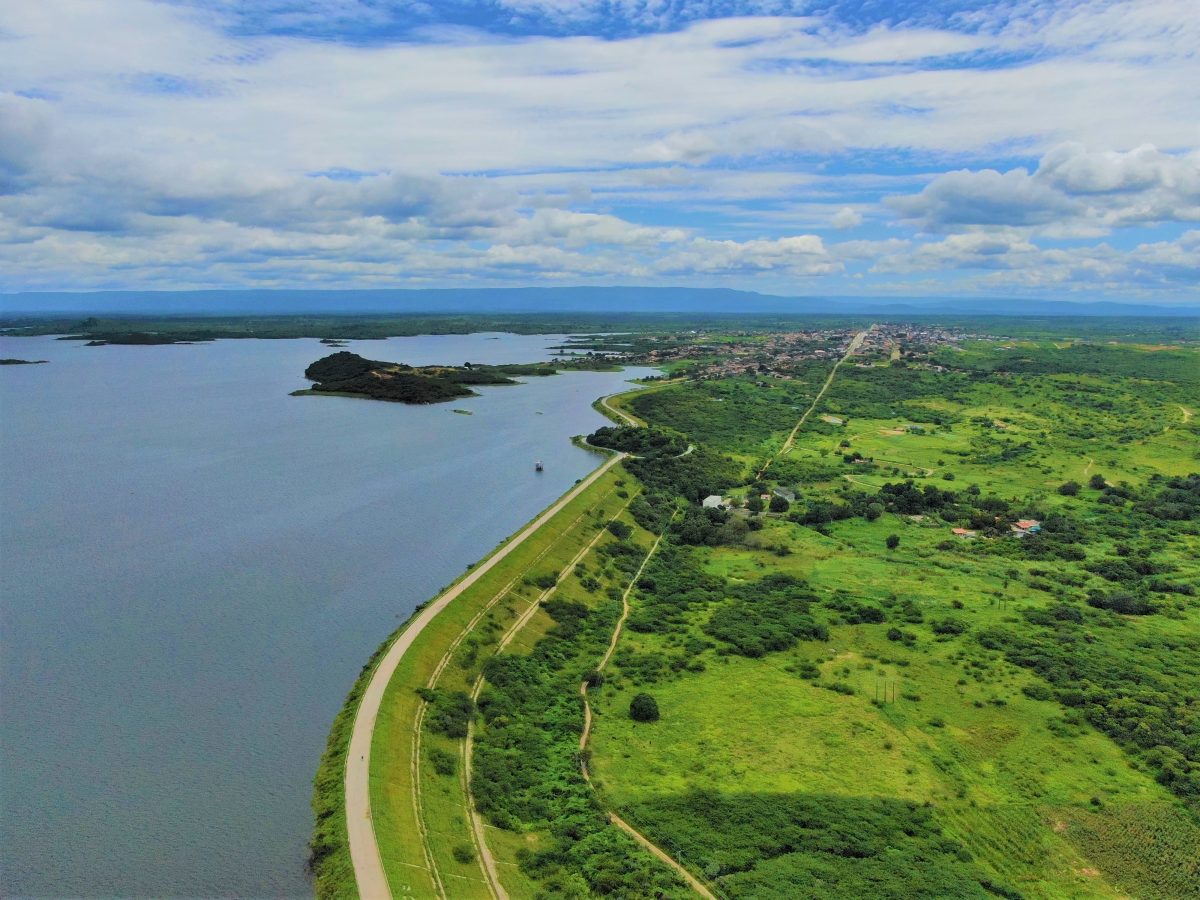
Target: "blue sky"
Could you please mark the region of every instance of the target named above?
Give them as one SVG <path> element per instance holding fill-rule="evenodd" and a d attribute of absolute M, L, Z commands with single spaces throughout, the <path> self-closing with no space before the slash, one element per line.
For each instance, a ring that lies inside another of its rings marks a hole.
<path fill-rule="evenodd" d="M 0 6 L 0 291 L 233 287 L 399 287 L 576 284 L 718 285 L 789 294 L 1000 296 L 1194 302 L 1200 275 L 1200 33 L 1193 0 L 951 2 L 681 0 L 241 0 L 41 0 Z"/>

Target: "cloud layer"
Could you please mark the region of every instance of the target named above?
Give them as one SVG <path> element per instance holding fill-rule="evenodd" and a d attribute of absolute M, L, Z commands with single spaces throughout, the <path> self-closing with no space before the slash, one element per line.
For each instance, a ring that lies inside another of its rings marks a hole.
<path fill-rule="evenodd" d="M 559 282 L 717 284 L 793 293 L 1080 293 L 1187 300 L 1200 280 L 1195 227 L 1200 211 L 1200 26 L 1185 0 L 1006 4 L 1000 12 L 898 4 L 881 20 L 867 3 L 675 3 L 514 0 L 485 4 L 247 2 L 239 3 L 43 0 L 0 7 L 0 290 L 236 286 L 386 286 Z"/>

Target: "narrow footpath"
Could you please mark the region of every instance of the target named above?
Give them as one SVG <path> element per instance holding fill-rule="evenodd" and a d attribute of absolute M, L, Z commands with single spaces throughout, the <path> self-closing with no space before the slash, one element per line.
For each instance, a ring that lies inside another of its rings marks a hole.
<path fill-rule="evenodd" d="M 711 891 L 685 867 L 632 826 L 611 809 L 604 809 L 609 820 L 673 870 L 698 894 L 708 900 L 717 900 Z M 666 532 L 665 528 L 652 545 L 622 596 L 622 612 L 616 624 L 608 647 L 597 667 L 596 672 L 603 672 L 615 652 L 625 623 L 630 613 L 629 597 L 646 567 L 658 549 Z M 580 686 L 580 692 L 584 705 L 584 725 L 579 744 L 581 773 L 593 792 L 600 796 L 593 783 L 587 763 L 586 751 L 593 723 L 593 716 L 588 694 L 588 684 L 585 680 Z"/>

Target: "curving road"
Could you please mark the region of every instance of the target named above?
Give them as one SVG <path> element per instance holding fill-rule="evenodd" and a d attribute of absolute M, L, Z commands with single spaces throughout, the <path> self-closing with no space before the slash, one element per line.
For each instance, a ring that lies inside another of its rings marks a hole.
<path fill-rule="evenodd" d="M 609 412 L 621 419 L 628 424 L 634 426 L 640 426 L 642 423 L 626 412 L 610 405 L 609 400 L 612 396 L 617 396 L 614 394 L 600 398 L 600 404 Z M 624 394 L 629 392 L 620 392 Z"/>
<path fill-rule="evenodd" d="M 575 486 L 463 579 L 445 591 L 419 613 L 386 651 L 364 692 L 357 711 L 349 744 L 345 782 L 345 796 L 349 845 L 359 895 L 367 900 L 375 900 L 392 896 L 373 828 L 370 807 L 370 754 L 372 737 L 385 690 L 402 658 L 423 630 L 443 609 L 626 456 L 617 452 Z"/>

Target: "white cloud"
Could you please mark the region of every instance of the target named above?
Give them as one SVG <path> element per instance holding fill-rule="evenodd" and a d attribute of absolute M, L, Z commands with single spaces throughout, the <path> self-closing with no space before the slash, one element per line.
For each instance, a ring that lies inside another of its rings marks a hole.
<path fill-rule="evenodd" d="M 840 230 L 852 229 L 860 225 L 863 220 L 861 213 L 854 209 L 849 207 L 843 207 L 831 217 L 830 223 L 833 228 Z"/>
<path fill-rule="evenodd" d="M 662 274 L 757 272 L 776 271 L 799 276 L 826 275 L 840 271 L 840 264 L 830 257 L 821 238 L 815 235 L 799 235 L 772 240 L 758 239 L 741 242 L 726 240 L 695 239 L 685 248 L 660 258 L 654 267 Z"/>
<path fill-rule="evenodd" d="M 1034 173 L 1019 168 L 1002 173 L 992 169 L 955 171 L 937 177 L 917 195 L 891 197 L 889 205 L 928 232 L 976 226 L 1053 226 L 1061 230 L 1073 224 L 1093 232 L 1133 224 L 1168 222 L 1200 221 L 1200 152 L 1172 155 L 1146 144 L 1129 151 L 1090 151 L 1078 142 L 1057 146 L 1043 157 Z"/>
<path fill-rule="evenodd" d="M 746 285 L 786 285 L 793 276 L 838 278 L 876 265 L 879 272 L 1009 272 L 1035 264 L 1041 273 L 1108 269 L 1110 281 L 1183 283 L 1194 251 L 1172 232 L 1133 249 L 1045 250 L 1050 238 L 1101 236 L 1126 227 L 1200 221 L 1200 54 L 1200 23 L 1187 0 L 994 5 L 974 14 L 971 31 L 898 24 L 857 32 L 822 17 L 724 18 L 624 40 L 579 37 L 495 38 L 482 33 L 439 32 L 435 42 L 360 46 L 290 38 L 233 36 L 193 9 L 145 0 L 41 0 L 0 5 L 0 288 L 279 282 L 376 283 L 391 278 L 453 282 L 508 277 L 694 279 L 743 278 Z M 622 0 L 617 6 L 570 0 L 507 0 L 510 8 L 585 20 L 603 8 L 678 24 L 678 5 Z M 836 230 L 878 239 L 888 215 L 879 196 L 899 192 L 889 207 L 901 214 L 892 239 L 832 242 Z M 1007 62 L 995 68 L 959 68 L 949 57 L 999 53 Z M 1037 167 L 1017 168 L 993 160 L 1039 156 Z M 338 14 L 368 16 L 369 6 L 346 0 Z M 921 243 L 917 230 L 951 238 Z"/>
<path fill-rule="evenodd" d="M 1114 289 L 1130 293 L 1176 292 L 1181 288 L 1186 292 L 1200 282 L 1200 230 L 1187 231 L 1174 240 L 1142 243 L 1125 252 L 1106 243 L 1062 248 L 1042 248 L 1011 230 L 1007 232 L 953 234 L 939 241 L 882 253 L 873 266 L 874 272 L 889 273 L 945 272 L 949 270 L 981 271 L 990 273 L 974 279 L 974 284 L 989 287 L 1052 288 L 1076 291 Z"/>

